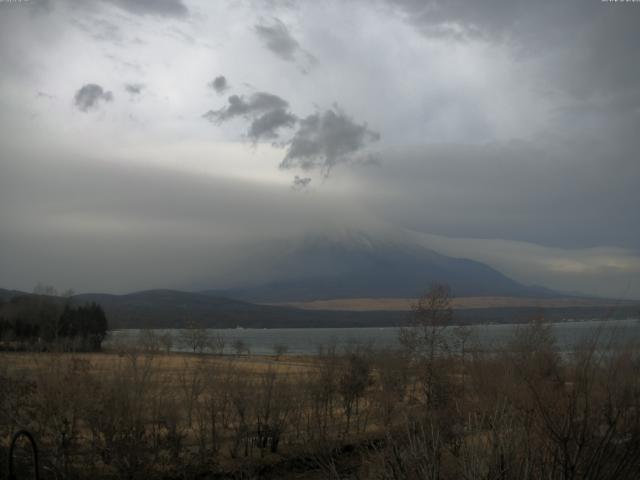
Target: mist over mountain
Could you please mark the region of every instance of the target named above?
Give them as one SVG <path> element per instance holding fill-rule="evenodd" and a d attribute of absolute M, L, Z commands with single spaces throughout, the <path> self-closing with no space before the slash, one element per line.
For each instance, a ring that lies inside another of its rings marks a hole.
<path fill-rule="evenodd" d="M 449 284 L 455 296 L 556 296 L 560 295 L 544 288 L 526 286 L 506 276 L 490 266 L 473 260 L 446 256 L 406 239 L 378 237 L 367 233 L 350 231 L 339 235 L 317 235 L 300 237 L 280 244 L 262 245 L 262 254 L 249 257 L 246 266 L 239 269 L 252 272 L 260 281 L 248 276 L 231 288 L 202 289 L 206 292 L 215 293 L 252 302 L 283 302 L 365 297 L 373 298 L 388 297 L 415 298 L 428 289 L 431 284 L 439 282 Z"/>

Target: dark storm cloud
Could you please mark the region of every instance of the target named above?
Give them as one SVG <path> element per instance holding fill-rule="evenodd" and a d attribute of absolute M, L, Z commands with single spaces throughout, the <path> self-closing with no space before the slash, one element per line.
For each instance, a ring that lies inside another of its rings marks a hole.
<path fill-rule="evenodd" d="M 257 25 L 254 27 L 257 34 L 264 43 L 266 47 L 283 60 L 288 61 L 295 61 L 295 55 L 300 47 L 299 43 L 295 40 L 284 23 L 276 18 L 271 26 L 263 25 Z"/>
<path fill-rule="evenodd" d="M 278 109 L 286 109 L 289 103 L 276 95 L 264 92 L 258 92 L 253 94 L 247 99 L 243 96 L 235 95 L 230 96 L 228 100 L 229 105 L 218 110 L 210 110 L 203 115 L 203 117 L 213 122 L 221 123 L 238 116 L 247 117 L 255 116 L 263 113 Z"/>
<path fill-rule="evenodd" d="M 228 90 L 229 86 L 225 76 L 221 75 L 219 76 L 218 76 L 207 85 L 214 90 L 219 94 L 221 94 Z"/>
<path fill-rule="evenodd" d="M 145 85 L 140 83 L 129 83 L 125 84 L 125 90 L 132 95 L 138 95 L 142 93 L 142 91 L 145 87 Z"/>
<path fill-rule="evenodd" d="M 370 130 L 366 124 L 357 124 L 349 117 L 338 109 L 331 109 L 321 113 L 315 113 L 299 121 L 299 126 L 290 143 L 285 157 L 279 167 L 285 169 L 298 167 L 304 170 L 319 169 L 327 173 L 336 165 L 340 163 L 346 163 L 355 159 L 357 154 L 370 143 L 379 140 L 380 135 Z"/>
<path fill-rule="evenodd" d="M 182 17 L 188 15 L 188 10 L 182 0 L 107 0 L 107 1 L 133 13 L 143 15 L 148 14 L 153 15 L 173 17 Z"/>
<path fill-rule="evenodd" d="M 274 139 L 279 137 L 277 131 L 281 128 L 290 128 L 294 126 L 297 120 L 296 116 L 287 111 L 283 108 L 278 108 L 265 113 L 254 120 L 251 124 L 247 135 L 255 142 L 261 139 Z"/>
<path fill-rule="evenodd" d="M 100 85 L 94 84 L 86 84 L 77 91 L 74 97 L 74 103 L 79 110 L 86 112 L 98 106 L 100 101 L 111 102 L 113 99 L 113 94 L 109 91 L 105 91 Z"/>

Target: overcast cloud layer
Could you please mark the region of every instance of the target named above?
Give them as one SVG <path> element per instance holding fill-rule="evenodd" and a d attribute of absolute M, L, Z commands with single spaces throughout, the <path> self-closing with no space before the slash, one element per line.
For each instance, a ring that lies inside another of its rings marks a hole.
<path fill-rule="evenodd" d="M 640 160 L 640 28 L 640 3 L 612 3 L 598 0 L 439 2 L 404 0 L 302 2 L 173 0 L 33 1 L 0 4 L 0 287 L 30 289 L 39 281 L 76 289 L 120 292 L 153 287 L 186 288 L 210 279 L 212 286 L 258 273 L 234 271 L 234 263 L 261 242 L 308 234 L 360 230 L 420 242 L 443 253 L 482 260 L 522 282 L 602 295 L 640 299 Z"/>

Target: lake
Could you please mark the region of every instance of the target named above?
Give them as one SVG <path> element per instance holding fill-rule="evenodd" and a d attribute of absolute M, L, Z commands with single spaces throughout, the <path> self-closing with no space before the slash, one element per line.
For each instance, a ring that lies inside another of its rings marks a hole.
<path fill-rule="evenodd" d="M 343 349 L 351 344 L 370 345 L 377 348 L 393 348 L 399 346 L 397 326 L 385 328 L 303 328 L 281 329 L 207 329 L 212 335 L 219 334 L 225 338 L 226 345 L 225 353 L 233 353 L 232 343 L 240 338 L 248 347 L 253 355 L 274 354 L 274 345 L 286 345 L 290 354 L 316 354 L 320 347 L 334 344 Z M 629 319 L 617 320 L 568 321 L 551 324 L 559 350 L 565 352 L 571 351 L 574 346 L 599 334 L 601 345 L 610 345 L 614 347 L 623 347 L 631 342 L 640 342 L 640 319 Z M 481 349 L 493 350 L 505 345 L 522 325 L 506 324 L 491 324 L 471 326 L 477 344 Z M 104 346 L 108 348 L 117 344 L 136 344 L 139 338 L 141 330 L 130 329 L 110 331 Z M 158 330 L 153 331 L 159 335 L 170 334 L 173 339 L 173 351 L 189 351 L 180 329 Z"/>

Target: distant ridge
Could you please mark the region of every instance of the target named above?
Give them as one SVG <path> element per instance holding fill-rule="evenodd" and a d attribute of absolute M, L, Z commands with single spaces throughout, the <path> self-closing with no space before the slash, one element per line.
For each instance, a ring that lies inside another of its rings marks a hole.
<path fill-rule="evenodd" d="M 306 311 L 291 307 L 259 305 L 216 295 L 160 289 L 143 291 L 122 295 L 92 293 L 73 296 L 73 301 L 84 302 L 97 302 L 104 308 L 112 328 L 182 328 L 192 323 L 209 328 L 234 328 L 238 326 L 259 328 L 278 327 L 316 327 L 364 326 L 371 322 L 371 316 L 360 312 L 340 312 Z M 384 314 L 372 315 L 379 318 L 385 317 L 392 324 L 399 322 L 405 315 L 396 313 L 389 315 Z"/>
<path fill-rule="evenodd" d="M 12 290 L 4 289 L 0 288 L 0 299 L 7 301 L 11 298 L 18 295 L 23 295 L 26 293 L 16 290 Z"/>
<path fill-rule="evenodd" d="M 296 328 L 319 327 L 372 327 L 395 326 L 406 322 L 410 309 L 374 310 L 340 310 L 330 305 L 325 309 L 301 309 L 290 306 L 259 305 L 214 295 L 173 290 L 148 290 L 121 295 L 90 293 L 72 296 L 72 301 L 76 303 L 97 302 L 104 308 L 111 329 L 130 328 L 182 328 L 192 323 L 209 328 Z M 549 300 L 551 307 L 529 306 L 517 306 L 517 298 L 513 306 L 491 307 L 477 308 L 477 304 L 471 308 L 456 309 L 454 315 L 456 321 L 464 323 L 484 323 L 489 322 L 510 323 L 527 321 L 540 316 L 542 310 L 547 320 L 597 318 L 625 318 L 640 314 L 640 302 L 634 303 L 626 302 L 614 307 L 609 304 L 586 304 L 582 306 L 573 300 L 563 307 L 560 301 Z M 0 289 L 0 297 L 6 301 L 14 295 L 30 295 L 24 292 Z"/>

